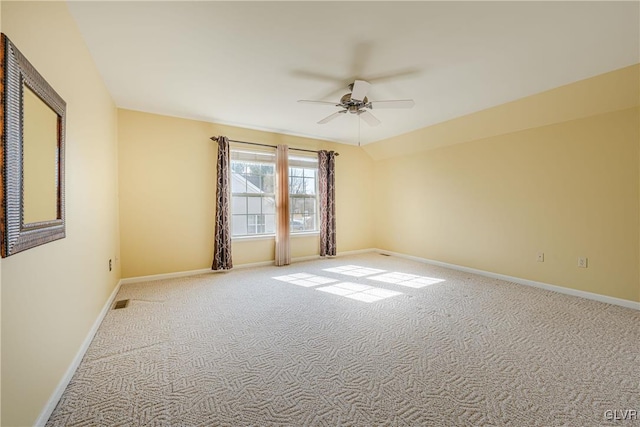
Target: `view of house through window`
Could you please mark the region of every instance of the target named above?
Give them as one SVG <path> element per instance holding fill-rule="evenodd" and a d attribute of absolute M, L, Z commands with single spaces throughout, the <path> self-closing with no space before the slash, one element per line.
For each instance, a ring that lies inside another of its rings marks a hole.
<path fill-rule="evenodd" d="M 232 201 L 231 205 L 232 223 L 232 235 L 237 236 L 267 234 L 275 234 L 275 155 L 271 153 L 257 153 L 231 150 L 231 181 Z"/>
<path fill-rule="evenodd" d="M 232 236 L 266 235 L 275 234 L 276 213 L 275 198 L 275 154 L 270 152 L 248 151 L 231 149 L 231 181 L 232 201 L 231 205 L 232 225 Z M 318 231 L 317 204 L 317 157 L 289 156 L 290 225 L 291 233 L 302 232 Z"/>

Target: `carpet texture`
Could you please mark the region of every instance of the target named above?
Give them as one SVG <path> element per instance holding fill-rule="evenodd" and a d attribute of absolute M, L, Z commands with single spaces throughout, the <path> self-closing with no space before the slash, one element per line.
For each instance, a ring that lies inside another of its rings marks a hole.
<path fill-rule="evenodd" d="M 298 263 L 285 267 L 265 267 L 122 286 L 116 299 L 131 299 L 128 308 L 109 311 L 82 362 L 48 422 L 48 426 L 553 426 L 635 425 L 639 421 L 608 421 L 604 411 L 640 410 L 640 312 L 629 309 L 378 254 L 369 254 Z"/>

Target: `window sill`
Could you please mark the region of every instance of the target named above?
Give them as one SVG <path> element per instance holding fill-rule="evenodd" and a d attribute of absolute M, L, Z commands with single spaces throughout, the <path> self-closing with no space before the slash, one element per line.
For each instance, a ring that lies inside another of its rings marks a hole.
<path fill-rule="evenodd" d="M 309 231 L 307 232 L 292 232 L 290 235 L 291 238 L 302 237 L 319 236 L 319 231 Z"/>
<path fill-rule="evenodd" d="M 240 241 L 261 240 L 266 240 L 275 239 L 275 234 L 267 234 L 263 235 L 258 235 L 236 236 L 232 236 L 232 241 Z"/>
<path fill-rule="evenodd" d="M 275 239 L 275 234 L 267 234 L 263 235 L 259 235 L 237 236 L 233 236 L 231 241 L 245 241 L 262 240 L 266 240 Z M 311 231 L 307 232 L 292 232 L 290 235 L 291 238 L 298 238 L 315 236 L 319 236 L 319 231 Z"/>

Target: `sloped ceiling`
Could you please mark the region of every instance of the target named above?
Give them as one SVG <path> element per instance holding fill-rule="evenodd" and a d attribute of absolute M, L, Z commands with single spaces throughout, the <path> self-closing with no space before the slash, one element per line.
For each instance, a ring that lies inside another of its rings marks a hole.
<path fill-rule="evenodd" d="M 69 7 L 118 107 L 354 144 L 367 144 L 640 62 L 639 2 L 69 2 Z M 316 123 L 338 109 L 334 107 L 298 104 L 297 99 L 338 101 L 355 78 L 371 81 L 370 100 L 414 98 L 416 105 L 412 110 L 374 110 L 382 125 L 372 128 L 354 115 L 343 115 L 324 126 Z"/>

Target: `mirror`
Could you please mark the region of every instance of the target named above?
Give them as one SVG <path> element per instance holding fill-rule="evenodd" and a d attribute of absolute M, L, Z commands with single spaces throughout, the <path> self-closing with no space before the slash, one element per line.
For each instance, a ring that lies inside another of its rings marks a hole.
<path fill-rule="evenodd" d="M 26 59 L 6 36 L 2 33 L 0 62 L 4 84 L 2 88 L 2 125 L 0 129 L 2 136 L 2 202 L 0 228 L 2 235 L 1 256 L 5 257 L 45 243 L 65 237 L 64 202 L 64 137 L 66 105 L 62 99 Z"/>
<path fill-rule="evenodd" d="M 57 158 L 58 154 L 57 127 L 58 115 L 25 85 L 24 91 L 23 114 L 24 118 L 23 127 L 23 175 L 24 220 L 25 224 L 54 220 L 58 218 L 57 207 Z"/>

